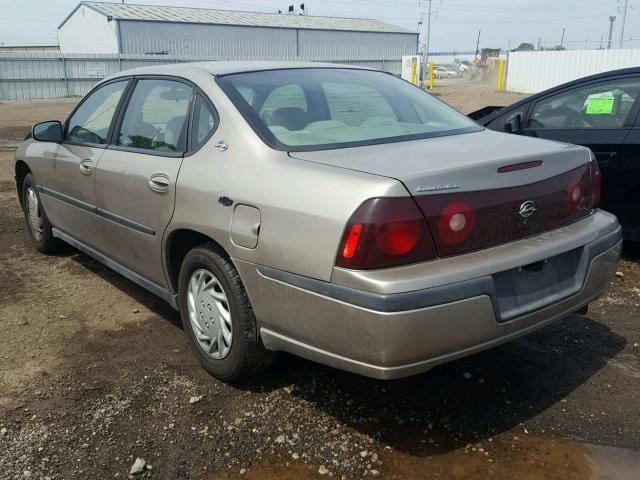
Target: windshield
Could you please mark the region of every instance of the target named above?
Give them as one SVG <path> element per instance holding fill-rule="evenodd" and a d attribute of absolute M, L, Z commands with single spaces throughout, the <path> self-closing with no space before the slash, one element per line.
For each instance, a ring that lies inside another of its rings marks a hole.
<path fill-rule="evenodd" d="M 460 113 L 416 87 L 389 74 L 369 70 L 312 68 L 264 71 L 229 75 L 218 78 L 219 84 L 253 128 L 267 144 L 276 149 L 292 151 L 325 149 L 409 140 L 477 131 L 482 128 Z"/>

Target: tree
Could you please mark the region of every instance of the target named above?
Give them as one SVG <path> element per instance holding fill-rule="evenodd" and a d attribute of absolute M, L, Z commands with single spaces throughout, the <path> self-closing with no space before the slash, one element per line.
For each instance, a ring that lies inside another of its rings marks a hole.
<path fill-rule="evenodd" d="M 535 48 L 533 44 L 524 42 L 526 43 L 522 43 L 515 49 L 512 51 L 533 51 Z"/>

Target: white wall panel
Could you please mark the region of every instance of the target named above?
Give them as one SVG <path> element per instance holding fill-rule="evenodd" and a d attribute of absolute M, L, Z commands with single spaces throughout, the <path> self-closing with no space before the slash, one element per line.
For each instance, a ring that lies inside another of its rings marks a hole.
<path fill-rule="evenodd" d="M 118 53 L 117 33 L 116 20 L 108 21 L 107 17 L 89 7 L 81 4 L 78 9 L 70 16 L 58 31 L 58 39 L 61 53 Z"/>
<path fill-rule="evenodd" d="M 576 50 L 554 51 L 516 52 L 509 53 L 506 86 L 507 91 L 522 93 L 536 93 L 572 80 L 598 73 L 617 69 L 640 66 L 640 49 L 622 49 L 618 50 Z"/>

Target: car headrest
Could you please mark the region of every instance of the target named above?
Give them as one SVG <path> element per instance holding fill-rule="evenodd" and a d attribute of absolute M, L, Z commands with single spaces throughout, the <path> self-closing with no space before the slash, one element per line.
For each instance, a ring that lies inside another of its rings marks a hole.
<path fill-rule="evenodd" d="M 307 111 L 297 107 L 285 107 L 273 111 L 269 122 L 271 126 L 282 126 L 291 131 L 298 131 L 304 129 L 308 123 Z"/>

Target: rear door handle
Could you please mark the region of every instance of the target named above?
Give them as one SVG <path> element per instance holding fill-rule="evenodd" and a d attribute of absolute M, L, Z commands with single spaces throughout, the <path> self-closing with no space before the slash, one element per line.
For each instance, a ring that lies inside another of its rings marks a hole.
<path fill-rule="evenodd" d="M 613 151 L 608 151 L 604 152 L 600 151 L 598 152 L 594 152 L 594 154 L 599 165 L 600 166 L 610 166 L 610 161 L 614 159 L 617 155 L 617 152 Z"/>
<path fill-rule="evenodd" d="M 171 181 L 169 177 L 165 174 L 157 173 L 150 176 L 148 183 L 149 187 L 154 191 L 161 193 L 169 191 Z"/>
<path fill-rule="evenodd" d="M 85 174 L 86 175 L 91 175 L 94 169 L 93 161 L 89 159 L 83 159 L 82 161 L 81 159 L 79 166 L 81 173 Z"/>

